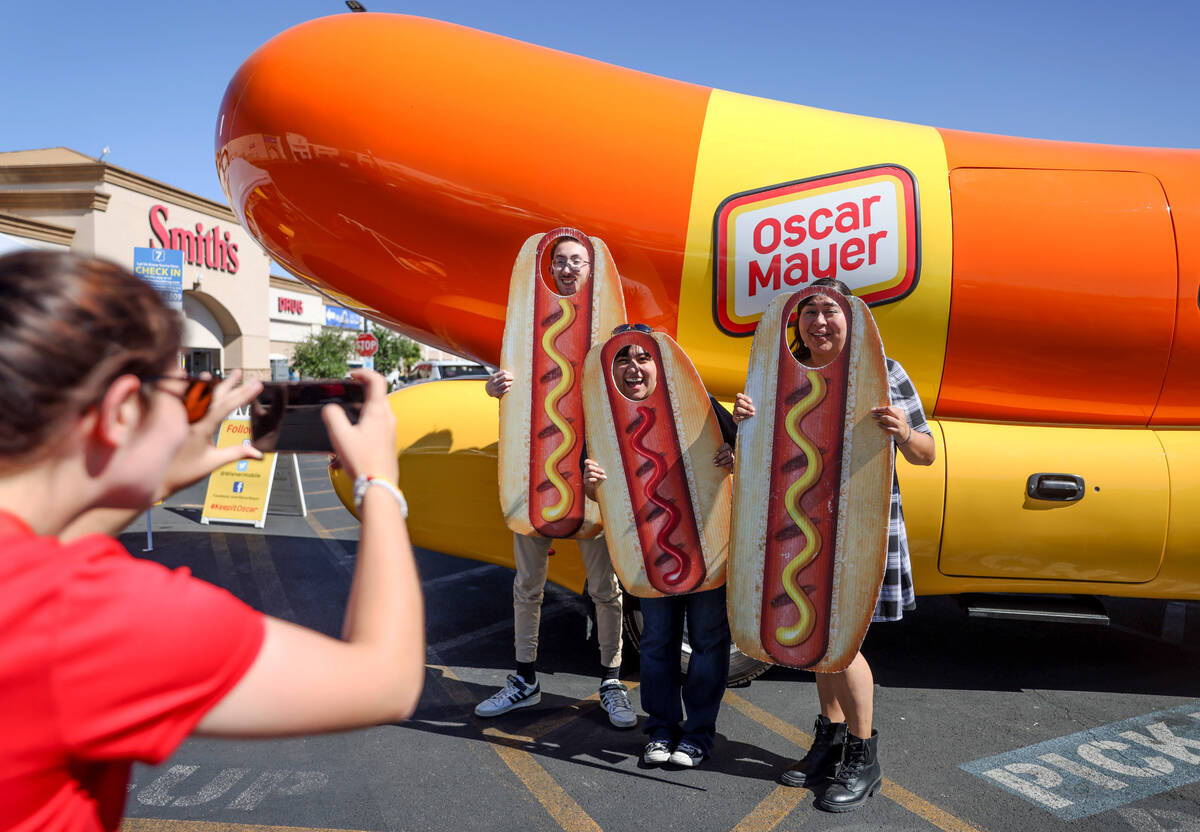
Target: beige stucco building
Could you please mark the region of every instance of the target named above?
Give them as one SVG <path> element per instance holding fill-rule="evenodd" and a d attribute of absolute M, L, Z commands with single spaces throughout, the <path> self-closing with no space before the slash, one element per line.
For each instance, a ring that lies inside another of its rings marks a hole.
<path fill-rule="evenodd" d="M 0 253 L 27 247 L 67 249 L 77 253 L 102 257 L 132 268 L 135 247 L 179 249 L 184 252 L 183 299 L 184 333 L 183 358 L 187 372 L 242 369 L 251 377 L 270 378 L 270 260 L 226 206 L 69 149 L 61 148 L 0 152 Z"/>
<path fill-rule="evenodd" d="M 271 260 L 227 206 L 64 147 L 53 148 L 0 152 L 0 255 L 21 248 L 50 248 L 106 258 L 133 269 L 135 248 L 163 248 L 183 251 L 184 271 L 182 287 L 183 361 L 187 373 L 241 369 L 251 378 L 285 380 L 296 344 L 327 327 L 351 331 L 365 325 L 353 311 L 336 305 L 301 282 L 270 274 Z M 453 355 L 422 345 L 422 359 L 452 359 Z"/>

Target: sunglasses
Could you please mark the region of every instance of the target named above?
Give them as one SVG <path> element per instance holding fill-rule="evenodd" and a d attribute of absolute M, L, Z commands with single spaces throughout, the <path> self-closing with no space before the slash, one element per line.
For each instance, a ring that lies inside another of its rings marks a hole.
<path fill-rule="evenodd" d="M 614 335 L 631 330 L 646 333 L 652 333 L 653 329 L 648 325 L 641 323 L 627 324 L 622 324 L 613 329 L 611 334 Z"/>
<path fill-rule="evenodd" d="M 143 382 L 154 386 L 180 399 L 184 405 L 190 425 L 197 422 L 205 416 L 211 404 L 216 381 L 212 379 L 172 376 L 156 376 L 142 378 Z M 185 384 L 184 388 L 159 386 L 166 381 Z"/>

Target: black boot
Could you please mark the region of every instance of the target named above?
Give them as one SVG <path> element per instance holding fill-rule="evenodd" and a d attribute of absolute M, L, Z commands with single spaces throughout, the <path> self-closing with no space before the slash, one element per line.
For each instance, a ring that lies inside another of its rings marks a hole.
<path fill-rule="evenodd" d="M 824 794 L 814 803 L 818 808 L 832 812 L 844 812 L 856 809 L 878 790 L 882 781 L 881 771 L 877 755 L 878 732 L 873 730 L 870 738 L 865 740 L 847 732 L 842 759 Z"/>
<path fill-rule="evenodd" d="M 845 722 L 833 723 L 823 715 L 818 715 L 814 728 L 814 740 L 805 757 L 791 765 L 780 777 L 780 782 L 786 786 L 802 787 L 815 785 L 833 774 L 837 762 L 841 757 L 843 744 L 847 734 L 847 726 Z"/>

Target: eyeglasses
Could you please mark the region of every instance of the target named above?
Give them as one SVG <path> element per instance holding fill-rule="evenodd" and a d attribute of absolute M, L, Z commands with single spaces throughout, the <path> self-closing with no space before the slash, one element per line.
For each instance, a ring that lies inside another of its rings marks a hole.
<path fill-rule="evenodd" d="M 611 334 L 614 335 L 631 330 L 646 333 L 651 333 L 654 331 L 650 326 L 643 323 L 636 323 L 632 324 L 626 323 L 627 324 L 622 324 L 613 329 Z"/>
<path fill-rule="evenodd" d="M 584 259 L 578 256 L 574 256 L 570 258 L 556 257 L 552 262 L 552 266 L 560 270 L 564 270 L 569 269 L 573 271 L 578 271 L 586 266 L 590 265 L 590 261 Z"/>
<path fill-rule="evenodd" d="M 180 399 L 184 405 L 187 413 L 189 424 L 197 422 L 205 416 L 211 404 L 216 380 L 194 377 L 166 376 L 142 377 L 143 383 L 150 384 Z M 183 382 L 186 386 L 181 390 L 160 386 L 163 381 Z"/>

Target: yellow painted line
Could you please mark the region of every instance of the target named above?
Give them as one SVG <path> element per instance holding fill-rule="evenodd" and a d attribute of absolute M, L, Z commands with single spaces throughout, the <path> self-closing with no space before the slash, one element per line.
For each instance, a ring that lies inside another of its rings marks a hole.
<path fill-rule="evenodd" d="M 304 519 L 319 537 L 326 539 L 330 539 L 330 532 L 313 516 L 313 512 L 310 510 Z"/>
<path fill-rule="evenodd" d="M 945 832 L 981 832 L 977 828 L 963 821 L 885 777 L 882 783 L 882 794 L 908 811 L 919 816 Z M 748 717 L 797 745 L 806 748 L 811 745 L 812 737 L 750 702 L 732 691 L 727 691 L 723 700 Z M 763 809 L 763 817 L 768 817 L 764 806 L 772 797 L 768 796 L 742 823 L 749 821 Z M 741 825 L 735 828 L 744 832 L 772 829 L 772 826 L 749 826 L 744 829 Z M 779 787 L 804 794 L 808 790 Z"/>
<path fill-rule="evenodd" d="M 980 832 L 979 830 L 911 792 L 888 778 L 883 778 L 882 794 L 909 811 L 923 818 L 935 826 L 947 832 Z"/>
<path fill-rule="evenodd" d="M 360 528 L 360 524 L 356 524 L 348 526 L 340 527 L 326 530 L 328 534 L 332 534 L 340 532 L 352 530 L 356 530 Z"/>
<path fill-rule="evenodd" d="M 335 493 L 334 489 L 330 488 L 330 489 L 321 490 L 317 491 L 305 491 L 306 496 L 312 496 Z"/>
<path fill-rule="evenodd" d="M 339 504 L 340 505 L 319 508 L 309 509 L 309 513 L 325 512 L 330 511 L 341 510 L 345 511 L 345 507 Z"/>
<path fill-rule="evenodd" d="M 532 757 L 528 752 L 501 745 L 493 745 L 494 750 L 565 832 L 604 832 L 601 828 Z"/>
<path fill-rule="evenodd" d="M 565 832 L 604 832 L 601 828 L 528 752 L 498 743 L 489 743 L 494 751 Z M 559 718 L 547 718 L 538 722 L 522 735 L 529 735 L 527 741 L 531 741 L 561 723 Z M 443 679 L 462 684 L 460 679 L 449 667 L 441 665 L 427 665 L 431 669 L 440 671 Z M 514 737 L 494 728 L 485 729 L 484 734 L 497 739 Z"/>
<path fill-rule="evenodd" d="M 773 829 L 789 815 L 811 793 L 806 789 L 779 785 L 753 810 L 735 826 L 731 832 L 768 832 Z"/>
<path fill-rule="evenodd" d="M 120 826 L 121 832 L 357 832 L 350 830 L 316 829 L 304 827 L 256 825 L 221 822 L 190 821 L 151 819 L 125 819 Z"/>

